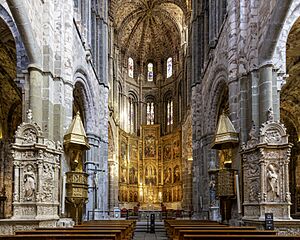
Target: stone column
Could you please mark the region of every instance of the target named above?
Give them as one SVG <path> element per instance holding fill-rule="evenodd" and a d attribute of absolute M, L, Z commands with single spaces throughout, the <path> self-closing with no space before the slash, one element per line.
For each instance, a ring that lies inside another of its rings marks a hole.
<path fill-rule="evenodd" d="M 270 64 L 266 64 L 262 66 L 261 66 L 259 70 L 260 77 L 259 84 L 259 102 L 260 106 L 259 113 L 260 113 L 259 120 L 259 125 L 266 121 L 267 119 L 267 113 L 270 108 L 273 108 L 273 71 L 272 73 L 273 66 Z"/>
<path fill-rule="evenodd" d="M 39 126 L 42 126 L 43 116 L 43 112 L 41 111 L 43 108 L 42 93 L 43 79 L 42 70 L 33 66 L 28 67 L 29 73 L 29 107 L 32 111 L 33 118 Z"/>
<path fill-rule="evenodd" d="M 95 206 L 95 196 L 94 191 L 95 186 L 94 179 L 94 175 L 96 171 L 96 167 L 94 162 L 92 161 L 86 161 L 85 164 L 85 171 L 88 175 L 88 201 L 86 204 L 86 211 L 84 217 L 84 221 L 93 219 Z M 89 142 L 90 146 L 91 146 L 91 150 L 87 151 L 87 159 L 91 160 L 91 155 L 90 153 L 93 147 L 91 144 L 90 140 Z"/>
<path fill-rule="evenodd" d="M 19 191 L 18 191 L 20 187 L 19 185 L 20 173 L 20 163 L 17 161 L 15 161 L 13 165 L 14 165 L 14 188 L 13 201 L 20 201 L 20 198 Z"/>
<path fill-rule="evenodd" d="M 248 117 L 249 117 L 247 110 L 249 106 L 249 102 L 247 90 L 248 90 L 248 86 L 249 78 L 246 76 L 242 76 L 240 79 L 240 122 L 241 128 L 240 135 L 240 139 L 242 142 L 246 142 L 247 140 L 248 131 L 247 130 Z"/>
<path fill-rule="evenodd" d="M 251 105 L 249 106 L 251 110 L 251 112 L 249 113 L 251 117 L 250 117 L 255 125 L 255 126 L 259 126 L 259 106 L 260 108 L 259 101 L 259 96 L 260 98 L 259 91 L 259 82 L 258 71 L 254 70 L 253 69 L 250 73 L 250 83 L 248 95 L 251 96 Z M 251 129 L 251 126 L 249 126 L 249 129 Z"/>

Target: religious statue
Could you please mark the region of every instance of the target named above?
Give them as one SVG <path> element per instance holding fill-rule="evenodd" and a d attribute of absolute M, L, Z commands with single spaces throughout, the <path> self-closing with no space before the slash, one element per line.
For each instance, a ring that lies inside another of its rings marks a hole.
<path fill-rule="evenodd" d="M 249 133 L 249 140 L 257 140 L 256 133 L 256 127 L 254 121 L 252 121 L 252 125 L 251 129 Z"/>
<path fill-rule="evenodd" d="M 165 174 L 164 183 L 167 184 L 165 183 L 170 183 L 171 182 L 172 172 L 171 168 L 167 168 L 169 169 L 165 169 Z"/>
<path fill-rule="evenodd" d="M 164 148 L 164 160 L 166 161 L 171 160 L 171 152 L 170 145 L 166 145 Z"/>
<path fill-rule="evenodd" d="M 175 140 L 173 143 L 173 158 L 180 157 L 180 144 L 179 140 Z"/>
<path fill-rule="evenodd" d="M 268 109 L 268 121 L 269 121 L 273 122 L 274 120 L 274 113 L 271 107 Z"/>
<path fill-rule="evenodd" d="M 29 122 L 31 122 L 33 118 L 32 115 L 32 111 L 33 110 L 29 109 L 27 111 L 27 118 Z"/>
<path fill-rule="evenodd" d="M 136 167 L 131 167 L 129 171 L 129 183 L 132 184 L 137 184 L 137 172 L 135 168 Z"/>
<path fill-rule="evenodd" d="M 24 188 L 25 192 L 24 195 L 24 199 L 27 201 L 32 201 L 34 196 L 35 190 L 35 179 L 33 170 L 31 165 L 30 164 L 27 168 L 27 170 L 24 174 Z"/>
<path fill-rule="evenodd" d="M 270 187 L 270 191 L 277 197 L 279 196 L 279 187 L 278 174 L 276 170 L 276 167 L 272 164 L 270 164 L 267 169 L 267 179 Z"/>
<path fill-rule="evenodd" d="M 121 145 L 121 165 L 122 167 L 126 167 L 127 165 L 127 146 L 125 142 L 122 142 Z"/>
<path fill-rule="evenodd" d="M 121 177 L 121 181 L 122 183 L 126 183 L 127 181 L 127 175 L 126 177 L 127 173 L 126 168 L 122 168 Z"/>
<path fill-rule="evenodd" d="M 211 206 L 215 206 L 216 204 L 216 183 L 215 178 L 212 174 L 212 177 L 209 183 L 209 188 L 210 200 L 210 204 Z"/>
<path fill-rule="evenodd" d="M 178 165 L 176 165 L 174 169 L 174 183 L 176 183 L 180 181 L 180 170 Z"/>

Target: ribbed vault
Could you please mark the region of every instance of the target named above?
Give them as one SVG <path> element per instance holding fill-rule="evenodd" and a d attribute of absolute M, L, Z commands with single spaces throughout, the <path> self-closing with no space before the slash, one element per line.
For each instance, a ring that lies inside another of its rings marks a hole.
<path fill-rule="evenodd" d="M 163 59 L 175 52 L 180 47 L 181 41 L 181 32 L 186 20 L 185 17 L 188 12 L 187 0 L 115 0 L 111 2 L 110 14 L 114 19 L 114 24 L 117 31 L 118 44 L 126 54 L 141 60 L 147 61 L 149 59 Z"/>

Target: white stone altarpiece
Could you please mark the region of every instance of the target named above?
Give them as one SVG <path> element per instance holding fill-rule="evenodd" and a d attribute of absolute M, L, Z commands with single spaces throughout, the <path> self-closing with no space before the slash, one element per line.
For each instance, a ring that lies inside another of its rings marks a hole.
<path fill-rule="evenodd" d="M 291 199 L 289 189 L 289 165 L 290 153 L 292 145 L 288 143 L 288 136 L 285 127 L 280 123 L 273 120 L 272 113 L 266 122 L 261 126 L 258 137 L 255 136 L 255 126 L 253 125 L 249 135 L 249 141 L 242 146 L 243 169 L 243 176 L 244 186 L 243 190 L 244 198 L 244 220 L 265 220 L 265 213 L 273 213 L 274 217 L 274 220 L 291 220 L 290 211 Z"/>
<path fill-rule="evenodd" d="M 28 117 L 28 122 L 20 125 L 16 131 L 15 142 L 12 146 L 12 150 L 14 169 L 14 182 L 13 205 L 13 214 L 12 219 L 19 220 L 23 219 L 50 220 L 59 219 L 58 210 L 59 212 L 59 187 L 60 165 L 60 157 L 62 153 L 62 147 L 60 143 L 56 143 L 50 140 L 45 139 L 39 126 L 32 121 L 30 111 Z"/>

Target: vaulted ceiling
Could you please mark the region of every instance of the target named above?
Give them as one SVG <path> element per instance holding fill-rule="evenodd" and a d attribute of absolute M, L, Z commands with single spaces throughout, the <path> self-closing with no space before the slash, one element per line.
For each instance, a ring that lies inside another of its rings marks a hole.
<path fill-rule="evenodd" d="M 287 41 L 286 63 L 287 69 L 287 73 L 289 76 L 286 83 L 283 87 L 280 95 L 281 101 L 280 108 L 281 106 L 281 117 L 283 118 L 284 122 L 288 129 L 293 127 L 288 127 L 294 125 L 297 129 L 298 134 L 300 134 L 300 77 L 300 17 L 295 23 L 290 31 Z"/>
<path fill-rule="evenodd" d="M 4 21 L 0 17 L 0 119 L 2 126 L 6 131 L 7 137 L 12 137 L 17 125 L 21 124 L 21 91 L 17 86 L 14 81 L 17 75 L 16 72 L 16 65 L 17 60 L 16 53 L 15 43 L 14 39 L 10 30 Z"/>
<path fill-rule="evenodd" d="M 186 22 L 189 8 L 188 4 L 189 0 L 111 0 L 110 14 L 113 18 L 116 31 L 118 44 L 126 55 L 134 57 L 143 61 L 146 61 L 150 59 L 163 59 L 173 54 L 181 45 L 181 37 L 182 29 Z"/>

